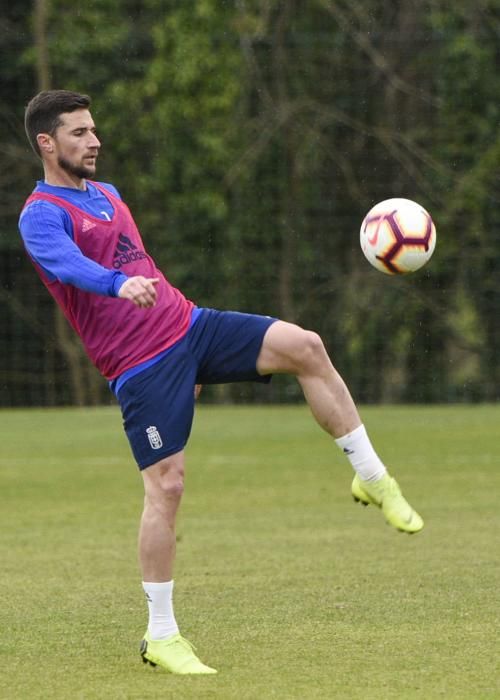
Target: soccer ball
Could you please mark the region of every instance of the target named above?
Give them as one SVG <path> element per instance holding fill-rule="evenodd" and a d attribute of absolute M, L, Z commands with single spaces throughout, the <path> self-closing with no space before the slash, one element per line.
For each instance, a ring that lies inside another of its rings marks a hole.
<path fill-rule="evenodd" d="M 436 230 L 431 217 L 423 207 L 414 201 L 402 198 L 391 198 L 378 203 L 368 213 L 364 219 L 360 231 L 360 244 L 365 257 L 376 269 L 387 274 L 405 274 L 419 269 L 429 260 L 433 253 L 436 242 Z"/>

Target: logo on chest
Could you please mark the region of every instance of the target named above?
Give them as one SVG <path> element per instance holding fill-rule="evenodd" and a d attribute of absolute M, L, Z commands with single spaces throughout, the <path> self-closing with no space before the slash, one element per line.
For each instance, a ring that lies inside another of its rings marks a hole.
<path fill-rule="evenodd" d="M 138 260 L 147 258 L 147 254 L 142 251 L 138 250 L 137 246 L 133 243 L 129 237 L 122 233 L 120 233 L 118 237 L 118 242 L 114 253 L 113 266 L 115 269 L 119 269 L 125 265 Z"/>
<path fill-rule="evenodd" d="M 85 233 L 90 230 L 96 227 L 96 224 L 92 222 L 85 218 L 83 218 L 82 227 L 82 233 Z"/>

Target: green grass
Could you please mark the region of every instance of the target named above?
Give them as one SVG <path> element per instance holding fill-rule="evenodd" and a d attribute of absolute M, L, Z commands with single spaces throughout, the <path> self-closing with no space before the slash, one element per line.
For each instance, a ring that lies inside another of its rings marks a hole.
<path fill-rule="evenodd" d="M 378 510 L 353 505 L 349 495 L 351 469 L 330 439 L 313 422 L 305 407 L 202 408 L 198 411 L 188 453 L 186 492 L 179 520 L 175 602 L 182 633 L 196 643 L 201 658 L 220 670 L 216 677 L 175 677 L 142 665 L 137 649 L 147 621 L 136 557 L 136 533 L 142 502 L 142 485 L 121 430 L 121 420 L 116 409 L 1 411 L 0 469 L 0 696 L 1 700 L 69 699 L 282 699 L 411 700 L 500 698 L 500 681 L 499 444 L 500 406 L 448 407 L 388 407 L 363 409 L 364 420 L 377 448 L 427 522 L 425 530 L 412 538 L 386 527 Z"/>

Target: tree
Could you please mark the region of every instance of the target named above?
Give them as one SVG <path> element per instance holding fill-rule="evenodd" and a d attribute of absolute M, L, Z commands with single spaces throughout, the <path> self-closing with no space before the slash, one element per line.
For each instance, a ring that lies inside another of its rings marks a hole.
<path fill-rule="evenodd" d="M 500 0 L 483 0 L 477 8 L 462 0 L 452 6 L 439 0 L 393 4 L 344 0 L 272 0 L 267 3 L 147 0 L 96 0 L 78 7 L 64 0 L 50 0 L 50 31 L 37 44 L 46 43 L 53 84 L 90 93 L 104 144 L 98 177 L 115 182 L 133 209 L 145 239 L 170 279 L 200 304 L 275 314 L 319 331 L 356 396 L 362 400 L 432 401 L 495 398 L 500 391 L 497 283 L 500 262 L 496 197 L 500 143 L 497 133 L 500 78 L 497 74 Z M 423 271 L 407 278 L 389 279 L 368 268 L 359 250 L 358 230 L 365 213 L 378 200 L 401 195 L 421 202 L 437 221 L 438 245 L 432 261 Z M 23 145 L 4 174 L 17 190 L 29 190 L 34 169 Z M 33 93 L 22 70 L 36 54 L 13 43 L 7 63 L 9 75 L 19 76 L 25 94 Z M 295 384 L 283 380 L 268 395 L 275 399 L 298 396 Z M 236 388 L 232 398 L 262 397 L 257 388 Z M 27 20 L 10 7 L 10 19 L 20 26 Z M 14 301 L 28 319 L 28 310 L 18 294 Z"/>

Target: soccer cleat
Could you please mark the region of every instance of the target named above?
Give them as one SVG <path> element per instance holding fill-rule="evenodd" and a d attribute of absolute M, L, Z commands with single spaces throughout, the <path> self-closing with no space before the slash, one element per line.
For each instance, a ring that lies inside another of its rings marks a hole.
<path fill-rule="evenodd" d="M 387 522 L 398 530 L 412 534 L 420 531 L 424 525 L 422 518 L 409 504 L 403 496 L 399 486 L 394 478 L 387 474 L 377 481 L 369 482 L 362 481 L 356 473 L 352 483 L 351 490 L 354 500 L 366 506 L 372 504 L 381 508 Z"/>
<path fill-rule="evenodd" d="M 140 650 L 141 656 L 144 663 L 148 663 L 152 666 L 159 666 L 171 673 L 176 674 L 217 674 L 216 670 L 205 665 L 197 658 L 193 645 L 179 634 L 174 635 L 165 640 L 151 640 L 147 632 L 141 643 Z"/>

